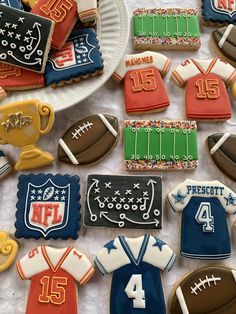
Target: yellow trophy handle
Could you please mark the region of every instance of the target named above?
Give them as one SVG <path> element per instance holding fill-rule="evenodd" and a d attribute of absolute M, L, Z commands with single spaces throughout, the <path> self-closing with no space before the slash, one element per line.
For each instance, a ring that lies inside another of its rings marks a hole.
<path fill-rule="evenodd" d="M 8 144 L 4 139 L 0 137 L 0 144 L 3 145 Z"/>
<path fill-rule="evenodd" d="M 55 117 L 53 108 L 52 106 L 48 104 L 42 103 L 43 104 L 39 104 L 39 113 L 41 117 L 45 117 L 48 116 L 48 123 L 45 129 L 41 130 L 40 129 L 40 134 L 43 135 L 47 134 L 52 128 L 52 127 L 54 123 L 54 117 Z"/>
<path fill-rule="evenodd" d="M 232 93 L 235 100 L 236 100 L 236 82 L 234 82 L 232 89 Z"/>
<path fill-rule="evenodd" d="M 5 232 L 0 232 L 0 253 L 4 255 L 4 256 L 8 256 L 7 260 L 2 264 L 0 266 L 0 272 L 4 271 L 5 270 L 13 263 L 16 257 L 18 250 L 18 245 L 14 240 L 8 239 L 8 234 Z"/>

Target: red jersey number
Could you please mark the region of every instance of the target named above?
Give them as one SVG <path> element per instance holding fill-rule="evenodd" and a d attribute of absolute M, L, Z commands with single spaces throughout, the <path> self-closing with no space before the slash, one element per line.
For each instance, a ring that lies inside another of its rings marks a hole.
<path fill-rule="evenodd" d="M 133 92 L 148 91 L 152 91 L 156 89 L 156 82 L 153 69 L 148 69 L 144 70 L 141 70 L 133 71 L 130 75 L 131 80 L 132 78 L 133 84 L 132 90 Z"/>
<path fill-rule="evenodd" d="M 54 21 L 58 23 L 58 22 L 62 22 L 65 18 L 68 12 L 72 7 L 73 6 L 71 2 L 68 0 L 49 0 L 47 3 L 40 8 L 43 13 L 49 16 Z"/>
<path fill-rule="evenodd" d="M 51 303 L 59 305 L 65 303 L 66 299 L 66 292 L 64 286 L 68 285 L 67 284 L 67 278 L 65 277 L 51 277 L 45 276 L 41 278 L 40 282 L 42 286 L 42 290 L 40 295 L 39 296 L 39 302 L 44 303 Z"/>
<path fill-rule="evenodd" d="M 205 98 L 212 99 L 216 99 L 220 97 L 219 83 L 217 79 L 209 79 L 203 80 L 205 79 L 200 79 L 196 81 L 197 93 L 197 98 L 202 99 L 207 99 Z"/>

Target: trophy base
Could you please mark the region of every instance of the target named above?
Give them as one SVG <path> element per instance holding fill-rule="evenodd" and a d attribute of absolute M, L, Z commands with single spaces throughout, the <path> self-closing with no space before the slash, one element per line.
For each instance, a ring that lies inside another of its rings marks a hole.
<path fill-rule="evenodd" d="M 30 149 L 24 148 L 20 154 L 20 157 L 18 162 L 14 165 L 15 170 L 28 170 L 30 169 L 42 167 L 47 165 L 51 163 L 54 159 L 53 155 L 48 152 L 43 151 L 38 148 L 34 147 L 33 148 L 31 147 Z"/>

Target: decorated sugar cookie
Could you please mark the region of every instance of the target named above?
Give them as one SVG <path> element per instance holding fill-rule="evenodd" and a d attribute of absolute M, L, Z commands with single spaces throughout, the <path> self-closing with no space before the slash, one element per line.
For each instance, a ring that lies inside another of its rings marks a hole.
<path fill-rule="evenodd" d="M 54 30 L 51 43 L 52 48 L 59 49 L 64 45 L 75 24 L 77 20 L 77 6 L 75 0 L 37 0 L 36 4 L 32 7 L 31 13 L 35 14 L 42 17 L 52 20 L 55 24 Z"/>
<path fill-rule="evenodd" d="M 236 100 L 236 82 L 235 82 L 232 88 L 232 93 L 235 100 Z"/>
<path fill-rule="evenodd" d="M 124 123 L 124 150 L 125 168 L 129 170 L 194 170 L 198 165 L 197 132 L 197 126 L 195 121 L 177 121 L 153 120 L 126 120 Z"/>
<path fill-rule="evenodd" d="M 7 97 L 7 95 L 4 89 L 2 89 L 4 88 L 0 86 L 0 101 L 1 101 Z"/>
<path fill-rule="evenodd" d="M 225 58 L 226 60 L 234 66 L 236 66 L 236 26 L 232 24 L 227 25 L 229 26 L 222 27 L 217 30 L 213 31 L 212 34 L 213 42 L 216 53 L 221 57 Z"/>
<path fill-rule="evenodd" d="M 46 246 L 39 246 L 31 251 L 18 261 L 16 266 L 20 276 L 24 280 L 31 280 L 30 290 L 27 303 L 26 314 L 38 314 L 42 313 L 53 314 L 78 314 L 77 305 L 78 301 L 77 292 L 77 284 L 82 285 L 86 284 L 93 274 L 94 272 L 94 268 L 91 263 L 85 255 L 73 247 L 61 248 L 62 249 Z"/>
<path fill-rule="evenodd" d="M 42 87 L 46 84 L 44 82 L 44 78 L 43 74 L 38 73 L 25 69 L 13 66 L 13 65 L 2 63 L 0 63 L 0 86 L 1 86 L 6 90 L 26 90 L 38 88 Z"/>
<path fill-rule="evenodd" d="M 51 37 L 53 32 L 54 24 L 51 20 L 23 11 L 18 10 L 8 6 L 0 4 L 1 19 L 0 20 L 0 34 L 5 37 L 0 42 L 0 61 L 6 63 L 40 73 L 44 72 L 46 62 L 51 43 Z"/>
<path fill-rule="evenodd" d="M 15 259 L 18 252 L 18 245 L 16 241 L 12 239 L 8 233 L 4 231 L 0 231 L 0 272 L 2 272 L 9 268 L 13 263 Z"/>
<path fill-rule="evenodd" d="M 200 314 L 212 313 L 227 314 L 232 314 L 236 313 L 236 292 L 235 286 L 236 270 L 219 266 L 208 266 L 196 270 L 187 275 L 174 289 L 174 292 L 170 300 L 170 305 L 169 314 L 193 314 L 195 313 Z"/>
<path fill-rule="evenodd" d="M 208 142 L 208 146 L 210 155 L 216 166 L 225 174 L 233 180 L 236 181 L 236 135 L 232 134 L 225 132 L 227 133 L 218 133 L 210 135 L 207 140 Z"/>
<path fill-rule="evenodd" d="M 98 227 L 120 228 L 141 229 L 162 229 L 162 181 L 161 177 L 155 176 L 124 176 L 102 175 L 89 175 L 87 182 L 87 190 L 84 217 L 84 222 L 85 226 Z"/>
<path fill-rule="evenodd" d="M 103 114 L 99 114 L 86 117 L 80 120 L 69 128 L 59 140 L 58 153 L 58 159 L 63 162 L 68 163 L 75 165 L 81 166 L 90 165 L 95 163 L 99 161 L 109 154 L 118 141 L 119 133 L 119 128 L 118 119 L 114 116 Z"/>
<path fill-rule="evenodd" d="M 181 247 L 180 251 L 181 255 L 189 258 L 214 260 L 228 258 L 231 254 L 231 250 L 230 237 L 227 224 L 226 213 L 231 214 L 236 214 L 236 195 L 234 192 L 219 181 L 196 181 L 188 179 L 176 186 L 173 190 L 168 193 L 168 201 L 175 212 L 182 212 L 181 235 Z"/>
<path fill-rule="evenodd" d="M 80 20 L 84 23 L 90 22 L 96 20 L 97 10 L 97 0 L 76 0 L 78 8 L 78 13 Z"/>
<path fill-rule="evenodd" d="M 182 87 L 185 86 L 185 100 L 186 116 L 188 119 L 203 120 L 226 120 L 231 118 L 231 111 L 230 100 L 226 89 L 226 85 L 231 85 L 236 79 L 236 72 L 235 68 L 225 61 L 218 58 L 206 60 L 190 59 L 186 60 L 173 71 L 171 76 L 175 83 Z"/>
<path fill-rule="evenodd" d="M 15 236 L 18 238 L 34 238 L 38 239 L 42 237 L 46 239 L 52 238 L 56 239 L 60 238 L 65 239 L 71 238 L 76 239 L 78 238 L 78 232 L 80 228 L 80 197 L 79 190 L 80 192 L 79 178 L 78 176 L 43 174 L 31 174 L 27 175 L 19 175 L 18 192 L 18 197 L 16 217 L 16 231 Z"/>
<path fill-rule="evenodd" d="M 163 270 L 169 271 L 172 267 L 175 261 L 175 254 L 170 247 L 166 245 L 163 241 L 150 235 L 145 235 L 137 238 L 129 238 L 120 236 L 104 245 L 103 249 L 98 253 L 95 259 L 95 264 L 99 271 L 104 275 L 109 273 L 113 273 L 110 296 L 110 314 L 116 314 L 119 307 L 119 313 L 126 314 L 146 313 L 151 314 L 166 314 L 165 302 L 162 288 L 160 271 Z"/>
<path fill-rule="evenodd" d="M 148 49 L 155 50 L 174 50 L 178 49 L 183 50 L 194 50 L 199 49 L 201 45 L 199 25 L 198 14 L 197 9 L 167 8 L 169 9 L 160 8 L 162 9 L 152 9 L 138 8 L 133 12 L 134 36 L 134 48 L 144 50 Z"/>
<path fill-rule="evenodd" d="M 235 24 L 236 22 L 236 4 L 235 0 L 201 0 L 202 2 L 202 19 L 205 25 L 219 24 L 231 24 L 229 23 Z"/>
<path fill-rule="evenodd" d="M 48 104 L 44 104 L 35 99 L 33 99 L 2 105 L 0 108 L 0 144 L 10 144 L 21 149 L 19 160 L 15 165 L 15 170 L 22 170 L 40 167 L 50 164 L 55 159 L 50 153 L 42 151 L 36 144 L 40 136 L 48 133 L 52 128 L 54 121 L 54 114 L 53 107 Z"/>
<path fill-rule="evenodd" d="M 0 151 L 0 179 L 4 178 L 6 176 L 12 171 L 12 167 L 11 164 L 8 159 L 4 152 L 1 149 Z"/>
<path fill-rule="evenodd" d="M 147 51 L 143 53 L 124 56 L 115 72 L 113 74 L 113 78 L 119 81 L 124 80 L 125 109 L 127 113 L 142 113 L 152 111 L 160 111 L 166 109 L 170 104 L 166 89 L 164 85 L 162 77 L 166 75 L 169 70 L 171 63 L 170 59 L 163 55 L 155 52 Z"/>
<path fill-rule="evenodd" d="M 20 0 L 1 0 L 1 2 L 0 3 L 7 6 L 20 10 L 23 10 L 23 8 L 22 4 Z"/>
<path fill-rule="evenodd" d="M 47 63 L 45 75 L 46 81 L 46 85 L 51 85 L 52 87 L 61 86 L 75 82 L 79 81 L 90 76 L 95 76 L 103 72 L 103 59 L 100 51 L 100 47 L 98 41 L 96 33 L 93 29 L 83 29 L 79 31 L 71 34 L 64 46 L 60 49 L 53 52 L 49 59 Z"/>

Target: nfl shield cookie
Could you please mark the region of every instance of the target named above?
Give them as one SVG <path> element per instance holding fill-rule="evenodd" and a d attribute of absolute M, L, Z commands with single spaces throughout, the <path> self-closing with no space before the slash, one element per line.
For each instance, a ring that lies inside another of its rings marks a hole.
<path fill-rule="evenodd" d="M 236 21 L 236 1 L 234 0 L 202 0 L 202 17 L 204 24 L 208 25 L 211 24 L 230 24 L 230 23 L 234 24 Z"/>
<path fill-rule="evenodd" d="M 78 176 L 44 174 L 31 174 L 27 175 L 19 175 L 18 192 L 18 199 L 16 217 L 16 231 L 15 236 L 18 238 L 43 238 L 47 239 L 51 238 L 55 239 L 59 238 L 66 239 L 70 238 L 77 239 L 78 237 L 78 231 L 80 228 L 80 201 L 79 203 L 80 196 L 79 192 L 80 188 Z"/>

